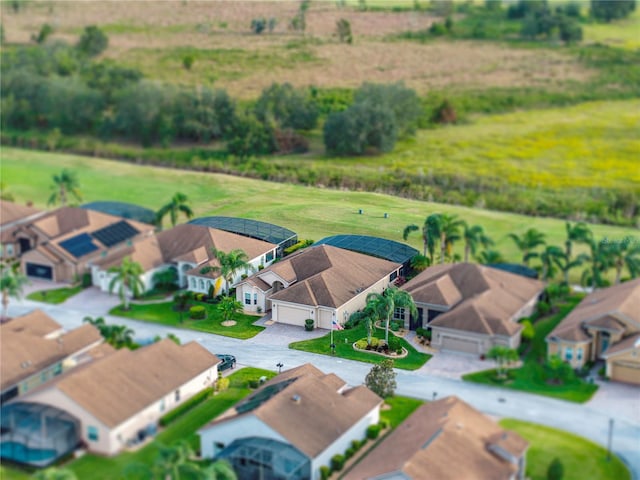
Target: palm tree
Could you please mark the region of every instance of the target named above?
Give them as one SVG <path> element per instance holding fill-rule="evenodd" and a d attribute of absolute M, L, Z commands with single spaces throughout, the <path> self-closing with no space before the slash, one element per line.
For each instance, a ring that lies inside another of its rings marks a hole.
<path fill-rule="evenodd" d="M 178 214 L 182 213 L 189 219 L 195 215 L 187 203 L 188 199 L 185 194 L 178 192 L 171 198 L 171 201 L 159 209 L 156 215 L 158 225 L 161 226 L 164 218 L 167 214 L 169 214 L 172 227 L 176 226 Z"/>
<path fill-rule="evenodd" d="M 441 250 L 440 259 L 440 263 L 444 263 L 446 258 L 452 258 L 452 250 L 454 242 L 460 240 L 460 228 L 465 222 L 457 218 L 457 215 L 441 214 L 439 222 L 440 240 L 440 246 Z"/>
<path fill-rule="evenodd" d="M 134 331 L 130 328 L 125 325 L 112 325 L 108 327 L 108 334 L 106 340 L 112 346 L 117 349 L 124 347 L 130 347 L 133 343 Z"/>
<path fill-rule="evenodd" d="M 22 297 L 24 286 L 28 284 L 29 282 L 28 278 L 20 272 L 20 263 L 16 261 L 3 261 L 0 264 L 0 286 L 2 293 L 3 318 L 8 318 L 8 309 L 10 296 L 19 300 Z"/>
<path fill-rule="evenodd" d="M 414 224 L 406 226 L 403 232 L 403 239 L 406 241 L 410 233 L 421 230 L 423 243 L 423 256 L 427 256 L 427 251 L 429 254 L 430 263 L 433 264 L 434 254 L 437 239 L 440 237 L 440 214 L 432 214 L 426 218 L 422 228 L 421 228 Z"/>
<path fill-rule="evenodd" d="M 609 260 L 616 271 L 615 284 L 619 284 L 621 280 L 621 274 L 624 267 L 626 266 L 632 279 L 636 277 L 640 274 L 640 242 L 636 241 L 630 237 L 627 237 L 619 242 L 612 242 L 604 244 L 604 248 L 605 254 L 609 256 Z"/>
<path fill-rule="evenodd" d="M 516 244 L 516 245 L 523 255 L 522 260 L 525 265 L 529 267 L 529 260 L 538 255 L 532 250 L 545 243 L 545 234 L 533 228 L 529 228 L 525 233 L 520 236 L 516 234 L 512 233 L 508 235 Z"/>
<path fill-rule="evenodd" d="M 588 243 L 590 238 L 592 238 L 592 233 L 586 223 L 580 222 L 572 225 L 570 222 L 566 222 L 565 225 L 567 236 L 565 242 L 565 254 L 568 262 L 570 262 L 572 258 L 572 246 L 574 242 L 581 243 Z"/>
<path fill-rule="evenodd" d="M 234 278 L 239 271 L 243 271 L 254 270 L 254 268 L 249 262 L 247 254 L 242 249 L 235 249 L 228 253 L 219 250 L 213 249 L 213 254 L 221 266 L 208 266 L 201 269 L 200 273 L 205 274 L 211 272 L 219 272 L 226 282 L 226 293 L 229 294 Z"/>
<path fill-rule="evenodd" d="M 484 232 L 483 227 L 479 225 L 469 226 L 466 222 L 462 221 L 463 232 L 462 237 L 465 243 L 464 252 L 464 262 L 467 264 L 471 253 L 475 256 L 478 246 L 478 245 L 482 245 L 485 249 L 493 245 L 494 243 Z"/>
<path fill-rule="evenodd" d="M 54 191 L 51 195 L 48 201 L 48 205 L 54 205 L 59 201 L 62 206 L 67 206 L 68 194 L 70 194 L 76 198 L 76 200 L 81 201 L 82 197 L 79 188 L 79 184 L 76 173 L 67 169 L 63 169 L 60 174 L 57 174 L 52 177 L 54 183 L 52 187 Z"/>
<path fill-rule="evenodd" d="M 391 318 L 394 313 L 396 308 L 408 308 L 413 316 L 417 316 L 417 309 L 411 295 L 407 292 L 394 287 L 389 287 L 381 294 L 374 292 L 369 293 L 366 298 L 367 307 L 370 307 L 375 316 L 380 319 L 385 319 L 385 341 L 388 345 L 389 326 Z"/>
<path fill-rule="evenodd" d="M 101 335 L 106 338 L 108 335 L 108 327 L 105 321 L 102 317 L 93 318 L 89 316 L 85 316 L 83 319 L 84 324 L 85 322 L 90 324 L 99 330 Z"/>
<path fill-rule="evenodd" d="M 136 297 L 140 295 L 144 289 L 144 285 L 140 277 L 144 272 L 139 263 L 132 261 L 130 257 L 125 257 L 119 267 L 113 267 L 108 270 L 114 275 L 109 284 L 109 291 L 111 294 L 116 287 L 118 290 L 118 294 L 123 304 L 123 310 L 129 310 L 129 295 Z"/>
<path fill-rule="evenodd" d="M 561 256 L 559 256 L 553 259 L 554 263 L 556 264 L 563 274 L 564 278 L 564 284 L 569 286 L 569 274 L 571 269 L 578 267 L 590 258 L 585 254 L 578 255 L 574 260 L 570 260 L 565 251 Z"/>
<path fill-rule="evenodd" d="M 354 325 L 364 321 L 367 332 L 367 344 L 371 345 L 373 330 L 373 325 L 378 317 L 376 311 L 371 303 L 367 303 L 364 308 L 360 311 L 355 312 L 350 315 L 349 322 Z"/>
<path fill-rule="evenodd" d="M 218 307 L 222 315 L 224 321 L 228 321 L 232 319 L 234 315 L 241 312 L 243 308 L 242 303 L 238 301 L 234 298 L 230 296 L 222 298 L 218 305 Z"/>
<path fill-rule="evenodd" d="M 604 276 L 611 266 L 613 266 L 612 258 L 607 251 L 606 243 L 598 242 L 591 238 L 589 242 L 590 252 L 589 254 L 585 254 L 587 261 L 590 262 L 590 266 L 583 271 L 581 281 L 583 285 L 589 285 L 594 289 L 604 285 Z"/>
<path fill-rule="evenodd" d="M 411 258 L 410 263 L 412 269 L 416 271 L 423 271 L 431 265 L 429 258 L 421 254 L 417 254 Z"/>
<path fill-rule="evenodd" d="M 542 280 L 548 280 L 555 276 L 555 268 L 559 259 L 563 258 L 566 255 L 560 247 L 547 245 L 543 251 L 539 255 L 542 265 L 541 270 L 542 270 L 541 274 Z"/>
<path fill-rule="evenodd" d="M 501 253 L 496 250 L 484 250 L 476 256 L 476 260 L 481 264 L 485 265 L 494 264 L 504 263 L 505 260 Z"/>

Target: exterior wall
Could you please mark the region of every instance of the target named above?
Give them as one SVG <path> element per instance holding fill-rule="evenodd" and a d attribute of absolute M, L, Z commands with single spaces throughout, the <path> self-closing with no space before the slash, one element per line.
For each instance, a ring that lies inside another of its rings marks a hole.
<path fill-rule="evenodd" d="M 226 283 L 222 277 L 212 278 L 191 275 L 187 275 L 187 287 L 189 291 L 197 293 L 208 294 L 210 287 L 214 285 L 214 295 L 217 295 L 226 290 Z"/>
<path fill-rule="evenodd" d="M 226 447 L 234 441 L 238 439 L 250 436 L 256 436 L 274 439 L 288 444 L 289 442 L 277 432 L 263 422 L 254 415 L 249 413 L 219 424 L 205 427 L 199 431 L 201 454 L 203 458 L 214 458 L 220 450 L 216 448 L 215 443 L 222 443 Z"/>
<path fill-rule="evenodd" d="M 236 288 L 236 300 L 242 304 L 244 312 L 249 313 L 261 313 L 266 311 L 266 293 L 259 289 L 259 288 L 248 283 L 243 283 Z M 246 303 L 246 295 L 248 294 L 250 303 Z"/>
<path fill-rule="evenodd" d="M 555 341 L 547 340 L 547 357 L 551 357 L 553 355 L 558 355 L 562 360 L 567 362 L 575 369 L 581 368 L 591 359 L 592 347 L 591 342 L 577 342 Z"/>
<path fill-rule="evenodd" d="M 109 286 L 112 280 L 117 274 L 102 269 L 97 266 L 91 266 L 92 284 L 97 287 L 103 292 L 110 293 Z M 160 267 L 146 272 L 140 276 L 143 286 L 143 293 L 152 289 L 154 285 L 153 276 L 156 272 L 167 267 Z M 117 283 L 114 287 L 113 292 L 117 292 L 118 286 Z"/>
<path fill-rule="evenodd" d="M 312 460 L 311 464 L 312 480 L 316 480 L 320 479 L 320 467 L 324 465 L 329 466 L 331 457 L 336 454 L 343 454 L 349 448 L 352 441 L 362 439 L 366 437 L 366 429 L 371 425 L 379 422 L 379 406 L 378 406 L 363 417 L 347 431 L 337 439 L 326 449 L 320 454 Z"/>
<path fill-rule="evenodd" d="M 445 338 L 457 339 L 467 342 L 476 342 L 477 348 L 466 350 L 451 350 L 454 351 L 459 351 L 464 353 L 485 354 L 494 346 L 500 345 L 515 349 L 520 345 L 520 331 L 511 337 L 501 336 L 493 336 L 485 335 L 459 330 L 450 329 L 439 326 L 432 326 L 432 335 L 431 346 L 435 348 L 443 348 L 443 344 L 446 342 Z"/>
<path fill-rule="evenodd" d="M 616 355 L 606 359 L 606 376 L 612 380 L 640 385 L 640 347 L 636 347 L 628 351 L 620 353 Z"/>

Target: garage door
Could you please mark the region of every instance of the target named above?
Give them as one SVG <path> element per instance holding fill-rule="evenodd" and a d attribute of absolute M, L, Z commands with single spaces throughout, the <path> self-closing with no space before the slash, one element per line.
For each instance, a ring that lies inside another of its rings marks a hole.
<path fill-rule="evenodd" d="M 612 367 L 611 378 L 617 381 L 636 384 L 640 384 L 640 364 L 635 364 L 627 363 L 623 364 L 617 363 L 613 363 Z"/>
<path fill-rule="evenodd" d="M 452 350 L 457 351 L 476 354 L 479 353 L 479 346 L 478 342 L 458 338 L 448 337 L 442 337 L 442 349 Z"/>
<path fill-rule="evenodd" d="M 26 268 L 27 276 L 35 277 L 40 278 L 51 280 L 53 279 L 52 267 L 45 265 L 36 264 L 32 263 L 26 263 Z"/>

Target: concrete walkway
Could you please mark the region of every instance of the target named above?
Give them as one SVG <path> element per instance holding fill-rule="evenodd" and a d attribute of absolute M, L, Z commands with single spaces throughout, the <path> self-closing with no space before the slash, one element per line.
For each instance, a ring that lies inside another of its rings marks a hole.
<path fill-rule="evenodd" d="M 614 421 L 612 448 L 629 466 L 635 479 L 640 479 L 640 388 L 613 384 L 602 385 L 601 389 L 591 402 L 582 405 L 551 398 L 463 382 L 459 378 L 463 372 L 492 367 L 492 363 L 474 358 L 440 352 L 420 369 L 415 371 L 397 370 L 398 394 L 429 400 L 449 395 L 456 395 L 487 414 L 500 417 L 509 417 L 543 424 L 581 435 L 607 448 L 610 419 Z M 59 306 L 49 305 L 27 300 L 10 302 L 9 314 L 15 317 L 39 307 L 68 329 L 78 327 L 85 316 L 102 316 L 108 323 L 123 324 L 133 329 L 137 339 L 147 339 L 174 333 L 184 342 L 196 340 L 213 353 L 230 353 L 235 355 L 239 366 L 251 366 L 277 371 L 276 363 L 283 363 L 286 369 L 310 362 L 326 373 L 333 372 L 352 385 L 362 384 L 372 365 L 363 363 L 288 349 L 289 342 L 325 335 L 326 331 L 305 332 L 303 328 L 274 324 L 252 339 L 241 340 L 107 315 L 108 310 L 120 302 L 117 297 L 104 294 L 95 288 L 90 288 Z"/>

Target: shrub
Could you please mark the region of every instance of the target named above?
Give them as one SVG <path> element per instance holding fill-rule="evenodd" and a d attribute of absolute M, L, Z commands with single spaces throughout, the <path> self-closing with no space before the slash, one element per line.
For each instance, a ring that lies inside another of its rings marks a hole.
<path fill-rule="evenodd" d="M 331 467 L 333 471 L 341 471 L 344 465 L 345 459 L 344 455 L 340 454 L 335 454 L 331 459 Z"/>
<path fill-rule="evenodd" d="M 358 451 L 361 447 L 363 443 L 360 441 L 356 439 L 351 442 L 351 448 L 355 449 L 354 450 L 354 452 Z"/>
<path fill-rule="evenodd" d="M 299 241 L 295 244 L 291 246 L 284 249 L 284 255 L 286 256 L 300 249 L 305 248 L 313 244 L 314 242 L 313 240 L 307 239 L 305 240 L 301 240 Z"/>
<path fill-rule="evenodd" d="M 360 339 L 355 342 L 355 344 L 356 348 L 361 349 L 366 349 L 368 345 L 367 339 L 365 337 L 364 339 Z"/>
<path fill-rule="evenodd" d="M 382 430 L 383 429 L 387 428 L 390 426 L 388 421 L 385 419 L 380 419 L 380 420 L 378 423 L 378 424 Z"/>
<path fill-rule="evenodd" d="M 377 348 L 380 344 L 380 339 L 376 337 L 372 337 L 371 340 L 371 347 L 373 348 Z"/>
<path fill-rule="evenodd" d="M 182 60 L 183 66 L 186 70 L 190 70 L 195 60 L 194 56 L 190 54 L 184 56 Z"/>
<path fill-rule="evenodd" d="M 533 339 L 535 335 L 535 329 L 529 319 L 526 319 L 520 322 L 523 326 L 523 329 L 521 334 L 522 338 L 523 339 L 529 341 Z"/>
<path fill-rule="evenodd" d="M 537 305 L 536 309 L 539 316 L 543 316 L 547 315 L 550 311 L 551 310 L 550 306 L 547 302 L 541 301 L 537 303 Z"/>
<path fill-rule="evenodd" d="M 91 274 L 89 273 L 84 273 L 82 276 L 81 280 L 81 284 L 82 288 L 87 288 L 91 286 L 92 286 L 92 281 Z"/>
<path fill-rule="evenodd" d="M 313 319 L 306 319 L 305 322 L 305 327 L 304 327 L 306 331 L 313 331 L 314 329 L 315 323 Z"/>
<path fill-rule="evenodd" d="M 229 388 L 230 382 L 229 378 L 219 376 L 216 383 L 216 390 L 217 392 L 221 392 L 225 391 Z"/>
<path fill-rule="evenodd" d="M 258 388 L 260 385 L 259 379 L 252 379 L 248 381 L 248 384 L 249 388 L 254 389 Z"/>
<path fill-rule="evenodd" d="M 564 468 L 562 463 L 560 459 L 554 458 L 549 465 L 547 472 L 547 480 L 562 480 L 564 473 Z"/>
<path fill-rule="evenodd" d="M 376 439 L 379 435 L 381 429 L 379 424 L 375 424 L 369 426 L 366 431 L 366 436 L 367 438 L 372 440 Z"/>
<path fill-rule="evenodd" d="M 355 449 L 352 447 L 348 447 L 350 448 L 347 448 L 344 455 L 346 460 L 352 458 L 355 453 Z"/>
<path fill-rule="evenodd" d="M 108 37 L 104 32 L 94 25 L 85 27 L 83 34 L 81 36 L 77 45 L 78 50 L 79 50 L 88 56 L 95 56 L 103 52 L 108 47 Z"/>
<path fill-rule="evenodd" d="M 324 465 L 320 467 L 320 472 L 321 478 L 322 480 L 326 480 L 330 477 L 332 472 L 330 467 Z"/>
<path fill-rule="evenodd" d="M 401 340 L 394 336 L 390 336 L 388 346 L 391 351 L 398 351 L 398 350 L 402 351 Z"/>
<path fill-rule="evenodd" d="M 206 317 L 206 308 L 203 306 L 194 306 L 189 309 L 189 316 L 191 319 L 198 320 L 205 319 Z"/>
<path fill-rule="evenodd" d="M 170 411 L 159 419 L 160 426 L 167 426 L 178 418 L 206 400 L 213 392 L 213 388 L 210 387 L 203 390 L 192 397 L 176 408 Z"/>

